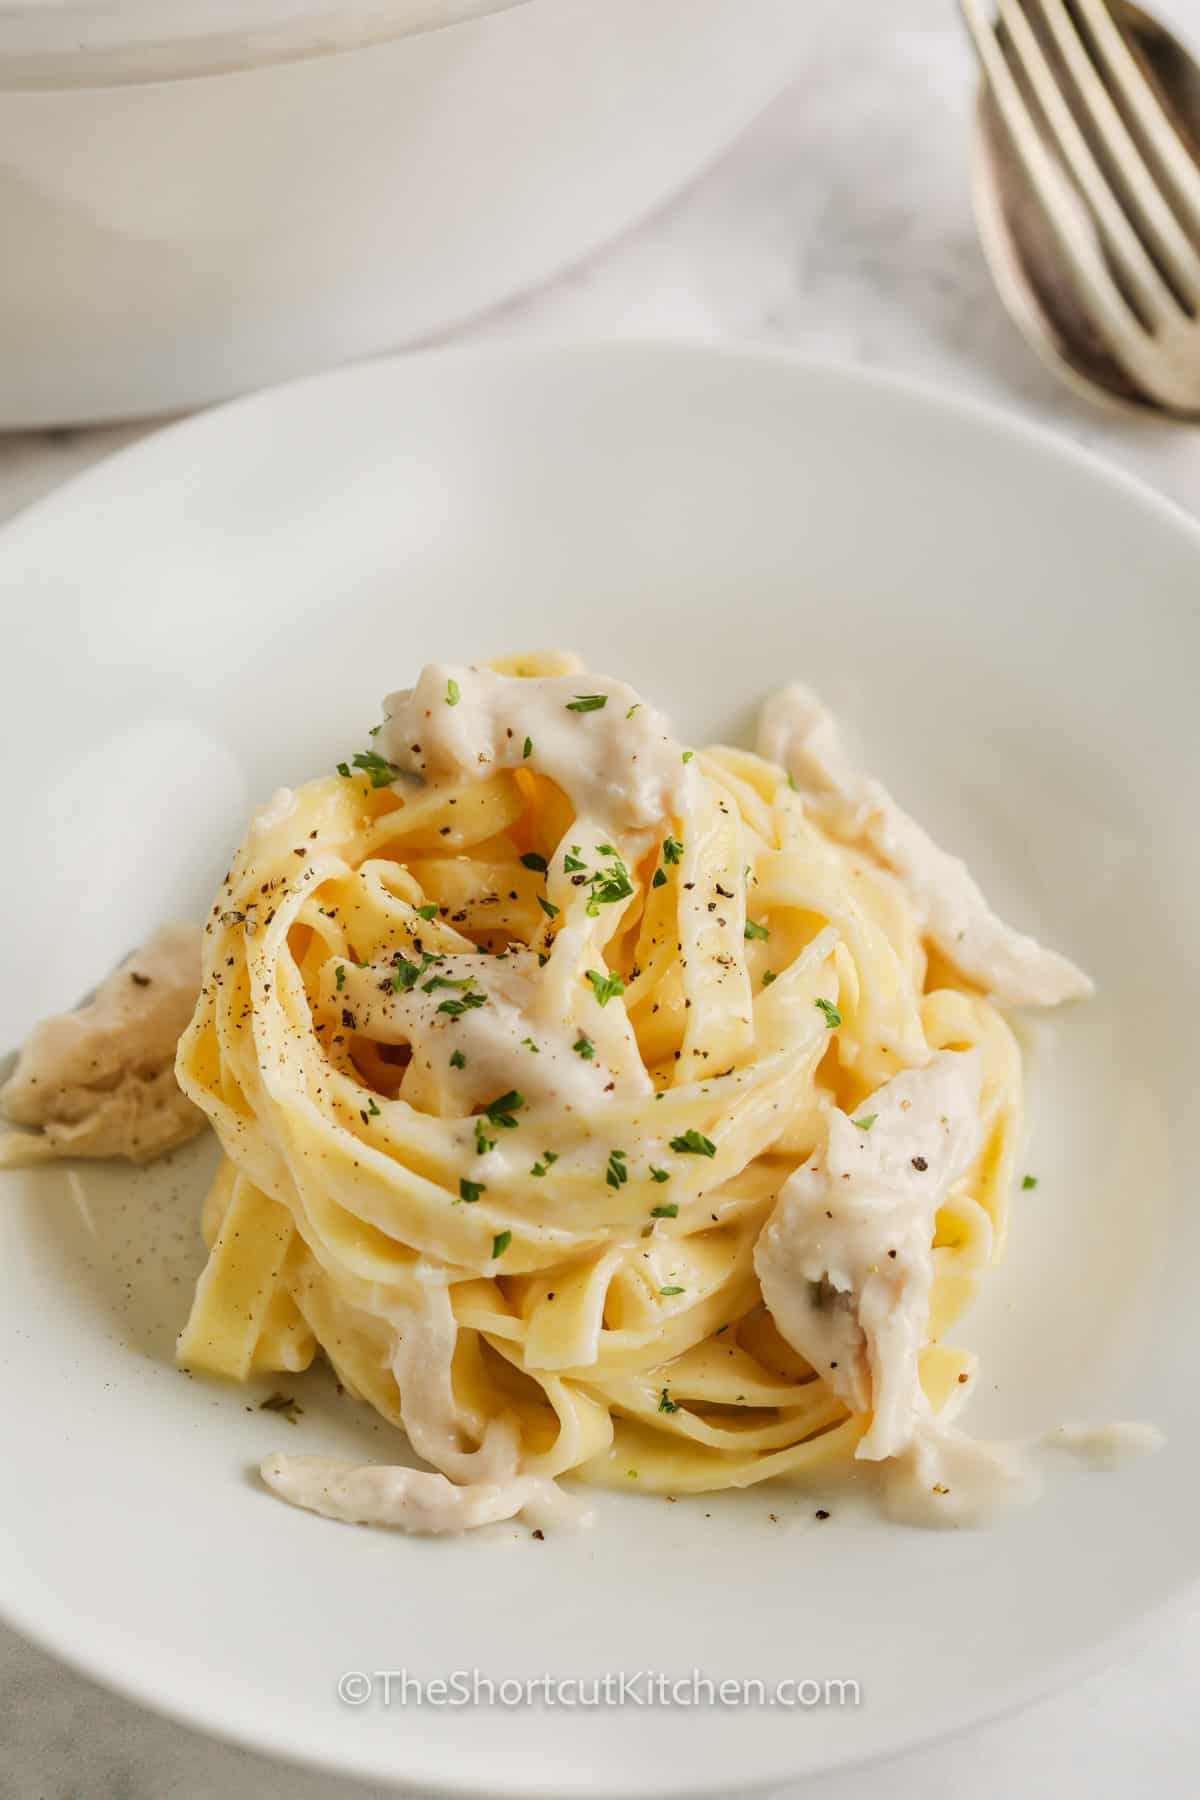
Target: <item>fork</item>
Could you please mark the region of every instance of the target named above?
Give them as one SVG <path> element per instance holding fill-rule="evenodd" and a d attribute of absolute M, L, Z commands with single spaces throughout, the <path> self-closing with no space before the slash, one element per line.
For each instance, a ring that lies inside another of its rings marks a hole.
<path fill-rule="evenodd" d="M 997 112 L 1059 252 L 1079 306 L 1110 353 L 1150 401 L 1177 414 L 1200 414 L 1200 169 L 1103 0 L 999 0 L 996 18 L 985 11 L 983 0 L 959 1 Z"/>

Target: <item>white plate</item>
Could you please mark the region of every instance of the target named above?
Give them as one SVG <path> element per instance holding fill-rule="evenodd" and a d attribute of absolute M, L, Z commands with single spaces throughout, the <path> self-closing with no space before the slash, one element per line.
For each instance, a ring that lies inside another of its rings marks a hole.
<path fill-rule="evenodd" d="M 343 1446 L 386 1457 L 389 1434 L 311 1377 L 281 1383 L 306 1409 L 294 1429 L 241 1392 L 177 1373 L 170 1352 L 200 1257 L 195 1216 L 212 1145 L 145 1173 L 82 1168 L 7 1179 L 0 1219 L 0 1332 L 7 1475 L 0 1493 L 0 1608 L 16 1626 L 95 1676 L 181 1718 L 263 1749 L 416 1788 L 534 1796 L 698 1792 L 819 1769 L 895 1749 L 997 1712 L 1090 1665 L 1198 1573 L 1194 1372 L 1200 1352 L 1193 1082 L 1200 871 L 1191 814 L 1200 777 L 1194 686 L 1200 655 L 1200 533 L 1162 503 L 1041 435 L 902 385 L 764 354 L 615 347 L 437 355 L 358 368 L 215 411 L 126 452 L 29 513 L 0 539 L 0 586 L 11 646 L 0 680 L 9 856 L 1 900 L 3 1042 L 45 1007 L 69 1002 L 163 913 L 203 906 L 252 802 L 357 748 L 382 696 L 430 658 L 565 641 L 665 702 L 687 740 L 742 733 L 762 692 L 792 672 L 811 680 L 855 725 L 871 761 L 942 837 L 966 851 L 1002 908 L 1087 964 L 1101 983 L 1096 1002 L 1039 1031 L 1034 1193 L 1018 1195 L 1012 1252 L 960 1337 L 983 1348 L 987 1378 L 971 1422 L 989 1433 L 1035 1431 L 1065 1419 L 1154 1418 L 1171 1440 L 1161 1457 L 1112 1475 L 1060 1474 L 1037 1506 L 985 1533 L 927 1534 L 883 1523 L 852 1496 L 763 1489 L 693 1501 L 603 1496 L 592 1533 L 535 1540 L 518 1525 L 461 1541 L 427 1542 L 328 1523 L 279 1505 L 251 1474 L 266 1450 Z M 426 1676 L 476 1668 L 494 1680 L 613 1671 L 858 1680 L 859 1707 L 444 1708 L 338 1702 L 341 1672 L 404 1669 Z"/>

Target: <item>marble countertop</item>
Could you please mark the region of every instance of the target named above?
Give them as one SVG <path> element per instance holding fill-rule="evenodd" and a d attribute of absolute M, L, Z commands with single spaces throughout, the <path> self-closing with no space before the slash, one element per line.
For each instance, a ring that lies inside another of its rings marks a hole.
<path fill-rule="evenodd" d="M 794 84 L 720 162 L 646 225 L 554 286 L 498 310 L 456 338 L 651 336 L 750 340 L 907 372 L 1041 421 L 1135 474 L 1189 510 L 1200 513 L 1200 433 L 1096 410 L 1059 388 L 1028 351 L 999 307 L 977 245 L 968 200 L 965 149 L 974 75 L 951 0 L 861 0 L 826 9 L 821 36 Z M 820 1800 L 859 1800 L 886 1791 L 890 1800 L 930 1800 L 968 1793 L 976 1800 L 1053 1795 L 1059 1800 L 1191 1799 L 1200 1745 L 1194 1686 L 1200 1667 L 1200 1598 L 1192 1597 L 1108 1672 L 1010 1719 L 889 1763 L 821 1779 Z M 232 1793 L 264 1800 L 350 1800 L 379 1791 L 296 1771 L 201 1738 L 98 1689 L 0 1628 L 0 1709 L 5 1722 L 0 1799 L 209 1800 Z M 124 427 L 0 436 L 0 519 L 147 429 Z M 1158 10 L 1178 26 L 1196 25 L 1196 0 L 1176 0 Z M 786 1790 L 796 1799 L 818 1791 L 815 1783 Z"/>

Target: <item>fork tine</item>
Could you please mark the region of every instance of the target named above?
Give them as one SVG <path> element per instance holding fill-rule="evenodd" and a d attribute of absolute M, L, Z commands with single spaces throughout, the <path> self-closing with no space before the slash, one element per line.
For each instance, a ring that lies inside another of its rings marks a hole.
<path fill-rule="evenodd" d="M 1140 129 L 1169 186 L 1189 229 L 1200 236 L 1200 171 L 1108 8 L 1104 0 L 1074 0 L 1098 57 L 1105 63 L 1113 87 Z"/>
<path fill-rule="evenodd" d="M 1151 345 L 1127 303 L 1103 258 L 1093 225 L 1077 191 L 1047 147 L 1031 115 L 998 42 L 991 20 L 983 15 L 984 0 L 959 0 L 964 20 L 971 34 L 986 82 L 1028 180 L 1054 236 L 1081 301 L 1107 345 L 1135 379 L 1145 382 Z"/>
<path fill-rule="evenodd" d="M 1200 291 L 1200 255 L 1182 228 L 1118 110 L 1086 48 L 1064 0 L 1036 0 L 1089 117 L 1095 136 L 1111 158 L 1115 179 L 1135 226 L 1154 248 L 1180 294 L 1193 306 Z"/>
<path fill-rule="evenodd" d="M 1058 150 L 1092 214 L 1109 253 L 1128 286 L 1139 312 L 1153 330 L 1177 311 L 1177 303 L 1126 216 L 1077 123 L 1019 0 L 999 0 L 999 16 L 1008 34 L 1012 49 L 1032 88 Z"/>

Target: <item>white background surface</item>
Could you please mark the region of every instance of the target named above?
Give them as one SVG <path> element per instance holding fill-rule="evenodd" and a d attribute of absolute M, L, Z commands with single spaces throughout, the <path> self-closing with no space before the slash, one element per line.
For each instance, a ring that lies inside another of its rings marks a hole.
<path fill-rule="evenodd" d="M 576 275 L 483 321 L 463 337 L 588 336 L 744 337 L 908 371 L 1035 417 L 1100 450 L 1189 509 L 1200 512 L 1200 440 L 1195 433 L 1092 411 L 1054 386 L 1003 318 L 977 250 L 966 190 L 965 144 L 972 71 L 950 0 L 859 0 L 826 26 L 797 82 L 742 142 L 670 209 Z M 1200 1667 L 1200 1600 L 1191 1599 L 1116 1669 L 1017 1717 L 928 1751 L 819 1782 L 821 1800 L 853 1800 L 886 1792 L 892 1800 L 968 1795 L 977 1800 L 1032 1794 L 1095 1800 L 1150 1794 L 1173 1800 L 1194 1794 L 1200 1737 L 1193 1692 Z M 204 1800 L 233 1793 L 261 1800 L 350 1800 L 371 1790 L 287 1770 L 208 1742 L 112 1698 L 0 1631 L 0 1715 L 4 1720 L 0 1796 L 118 1800 Z M 0 439 L 0 515 L 13 511 L 139 432 L 125 429 Z M 1159 10 L 1200 38 L 1199 0 L 1176 0 Z"/>

